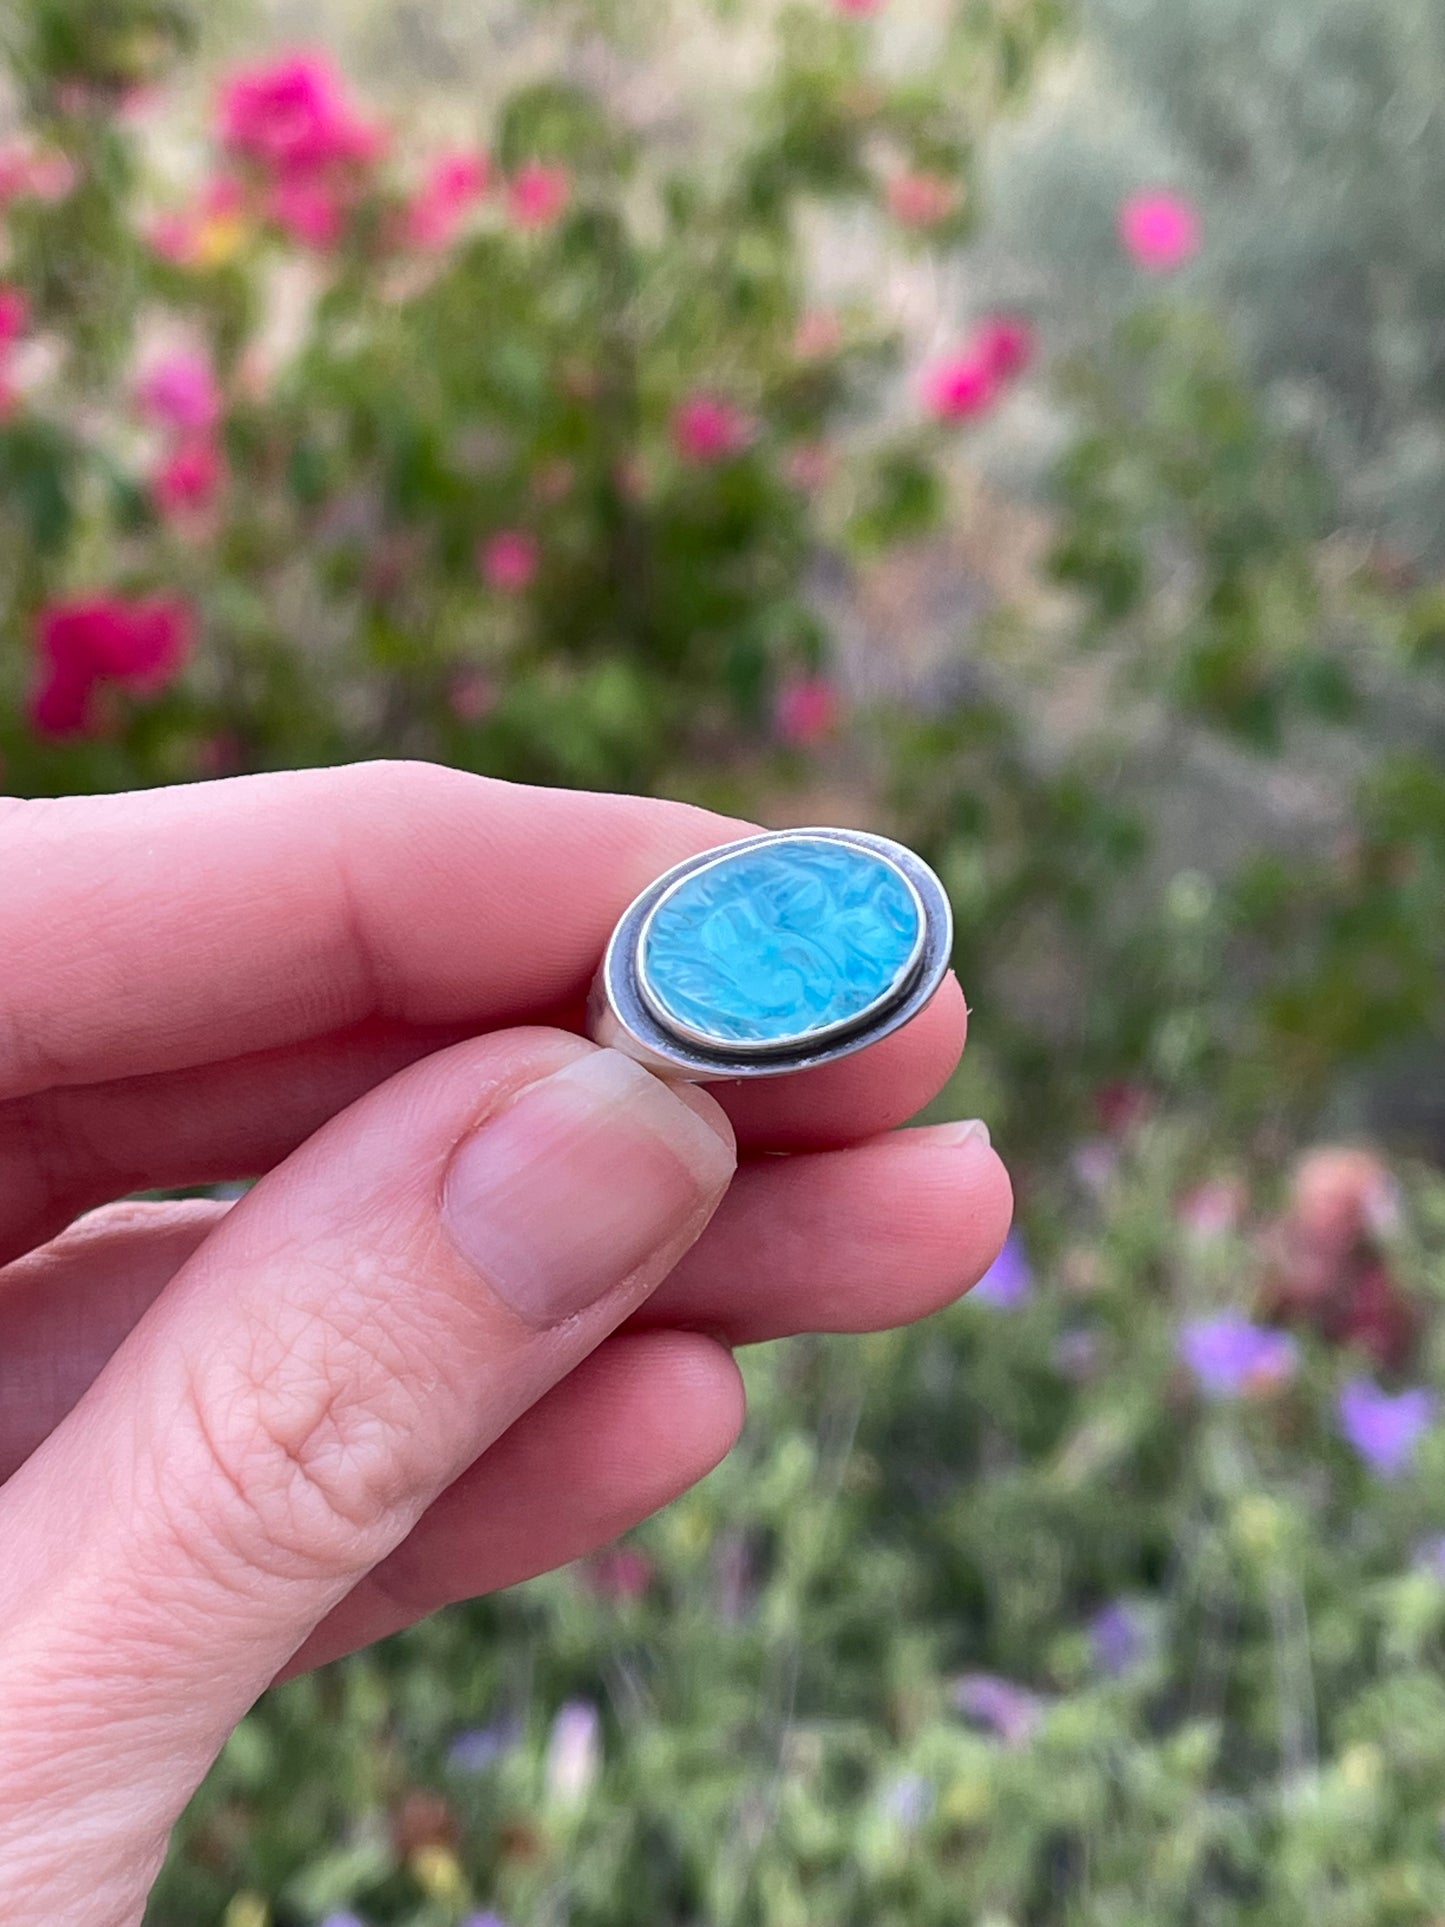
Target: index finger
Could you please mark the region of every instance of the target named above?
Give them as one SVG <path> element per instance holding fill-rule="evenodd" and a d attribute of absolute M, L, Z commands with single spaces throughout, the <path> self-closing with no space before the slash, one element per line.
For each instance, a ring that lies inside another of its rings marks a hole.
<path fill-rule="evenodd" d="M 641 798 L 526 788 L 422 763 L 383 763 L 291 772 L 117 796 L 12 803 L 0 816 L 0 1100 L 54 1087 L 185 1069 L 329 1034 L 374 1015 L 418 1026 L 512 1023 L 583 992 L 621 908 L 666 866 L 753 828 L 682 804 Z"/>

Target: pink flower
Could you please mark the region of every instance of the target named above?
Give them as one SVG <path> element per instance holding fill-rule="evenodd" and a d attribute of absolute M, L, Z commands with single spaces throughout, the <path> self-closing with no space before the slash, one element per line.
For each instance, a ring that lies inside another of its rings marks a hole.
<path fill-rule="evenodd" d="M 486 194 L 490 180 L 490 165 L 486 154 L 472 150 L 459 150 L 439 156 L 433 161 L 422 184 L 408 206 L 405 215 L 405 235 L 409 245 L 422 250 L 440 250 L 451 243 L 469 210 Z"/>
<path fill-rule="evenodd" d="M 336 189 L 326 181 L 297 177 L 282 180 L 272 189 L 267 201 L 267 211 L 273 221 L 297 242 L 321 251 L 331 250 L 340 241 L 345 227 L 345 207 Z"/>
<path fill-rule="evenodd" d="M 843 335 L 842 326 L 836 314 L 826 310 L 816 310 L 804 313 L 799 319 L 794 338 L 794 352 L 798 359 L 807 361 L 825 359 L 835 354 L 842 345 Z"/>
<path fill-rule="evenodd" d="M 507 185 L 507 199 L 510 215 L 516 225 L 529 230 L 541 230 L 553 224 L 565 211 L 571 199 L 572 187 L 570 174 L 563 166 L 534 161 L 522 166 Z"/>
<path fill-rule="evenodd" d="M 482 720 L 496 707 L 500 692 L 494 679 L 484 671 L 476 668 L 467 668 L 458 671 L 449 681 L 446 694 L 447 707 L 458 722 L 473 723 Z"/>
<path fill-rule="evenodd" d="M 188 605 L 177 598 L 130 599 L 104 595 L 51 604 L 41 615 L 37 640 L 43 676 L 29 704 L 32 721 L 41 734 L 58 737 L 85 733 L 94 727 L 94 695 L 98 685 L 109 679 L 137 694 L 156 693 L 178 675 L 193 645 L 193 615 Z"/>
<path fill-rule="evenodd" d="M 277 178 L 311 176 L 341 166 L 365 165 L 380 156 L 385 137 L 361 116 L 336 68 L 325 54 L 297 52 L 270 63 L 236 72 L 223 86 L 219 106 L 219 137 L 229 151 L 257 164 Z"/>
<path fill-rule="evenodd" d="M 801 493 L 814 494 L 827 487 L 836 470 L 835 451 L 825 441 L 797 445 L 787 452 L 783 462 L 783 472 L 788 482 Z"/>
<path fill-rule="evenodd" d="M 26 332 L 30 322 L 30 306 L 28 298 L 24 291 L 12 285 L 0 284 L 0 350 L 8 348 Z"/>
<path fill-rule="evenodd" d="M 971 348 L 939 364 L 925 374 L 922 391 L 924 404 L 928 411 L 943 421 L 954 421 L 982 415 L 993 406 L 998 397 L 999 385 L 997 373 L 975 348 Z"/>
<path fill-rule="evenodd" d="M 886 199 L 891 212 L 905 227 L 924 228 L 935 226 L 949 218 L 960 205 L 961 191 L 956 183 L 939 174 L 923 171 L 905 171 L 892 177 L 886 185 Z"/>
<path fill-rule="evenodd" d="M 39 734 L 56 740 L 89 733 L 93 730 L 93 700 L 96 677 L 77 661 L 45 663 L 41 680 L 31 696 L 28 707 L 30 722 Z"/>
<path fill-rule="evenodd" d="M 567 499 L 576 485 L 576 468 L 574 463 L 564 458 L 558 458 L 545 463 L 539 468 L 532 481 L 532 491 L 538 501 L 548 505 L 555 505 Z"/>
<path fill-rule="evenodd" d="M 1201 225 L 1197 211 L 1185 197 L 1166 191 L 1150 191 L 1134 195 L 1123 201 L 1117 216 L 1117 232 L 1122 245 L 1137 265 L 1152 273 L 1167 273 L 1185 264 L 1196 254 L 1201 243 Z"/>
<path fill-rule="evenodd" d="M 751 440 L 753 429 L 748 419 L 729 402 L 715 395 L 700 391 L 683 400 L 673 411 L 671 433 L 675 450 L 684 461 L 699 465 L 716 463 L 740 453 Z"/>
<path fill-rule="evenodd" d="M 867 17 L 881 10 L 886 0 L 833 0 L 836 10 L 845 15 L 853 17 Z"/>
<path fill-rule="evenodd" d="M 836 684 L 821 672 L 792 677 L 784 682 L 778 692 L 774 707 L 774 726 L 781 739 L 795 748 L 809 746 L 833 733 L 841 717 L 842 704 Z"/>
<path fill-rule="evenodd" d="M 1034 332 L 1028 323 L 1022 319 L 1000 315 L 987 318 L 980 326 L 974 338 L 973 350 L 999 381 L 1006 381 L 1022 373 L 1033 359 L 1036 347 Z"/>
<path fill-rule="evenodd" d="M 613 1545 L 599 1550 L 583 1563 L 581 1569 L 584 1582 L 600 1597 L 618 1602 L 627 1602 L 643 1598 L 653 1585 L 655 1570 L 652 1559 L 641 1549 L 624 1545 Z"/>
<path fill-rule="evenodd" d="M 105 627 L 97 637 L 96 660 L 102 673 L 113 678 L 135 694 L 157 693 L 175 679 L 193 650 L 195 620 L 188 604 L 176 597 L 157 597 L 118 604 L 119 620 Z"/>
<path fill-rule="evenodd" d="M 33 198 L 49 205 L 64 199 L 73 191 L 78 179 L 77 169 L 69 157 L 58 150 L 39 150 L 22 141 L 13 141 L 0 146 L 0 209 L 13 200 Z"/>
<path fill-rule="evenodd" d="M 164 517 L 172 518 L 196 514 L 209 508 L 220 492 L 226 477 L 224 457 L 212 442 L 199 440 L 183 443 L 168 454 L 152 479 L 152 496 L 158 510 Z"/>
<path fill-rule="evenodd" d="M 146 240 L 156 254 L 176 265 L 186 267 L 216 266 L 231 258 L 244 238 L 247 196 L 243 185 L 233 177 L 222 173 L 208 182 L 190 206 L 164 212 L 153 219 L 146 230 Z"/>
<path fill-rule="evenodd" d="M 222 413 L 222 397 L 209 358 L 197 351 L 182 348 L 153 363 L 140 378 L 136 397 L 146 414 L 169 429 L 185 434 L 204 435 L 214 429 Z"/>
<path fill-rule="evenodd" d="M 477 558 L 479 571 L 489 587 L 506 594 L 518 594 L 530 587 L 538 572 L 540 561 L 540 547 L 535 537 L 526 531 L 510 529 L 496 532 L 480 545 Z"/>

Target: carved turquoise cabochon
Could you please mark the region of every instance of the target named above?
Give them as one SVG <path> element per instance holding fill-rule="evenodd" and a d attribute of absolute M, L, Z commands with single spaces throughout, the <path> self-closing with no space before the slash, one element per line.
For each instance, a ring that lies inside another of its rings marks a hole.
<path fill-rule="evenodd" d="M 883 857 L 855 845 L 800 837 L 736 852 L 682 878 L 652 911 L 641 945 L 639 978 L 645 999 L 664 1024 L 723 1046 L 759 1048 L 812 1037 L 860 1019 L 899 990 L 917 962 L 923 938 L 922 906 L 904 875 Z"/>

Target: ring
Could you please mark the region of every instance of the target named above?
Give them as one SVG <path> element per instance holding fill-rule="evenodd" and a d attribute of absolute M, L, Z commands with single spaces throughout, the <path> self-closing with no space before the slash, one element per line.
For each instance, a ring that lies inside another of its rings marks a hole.
<path fill-rule="evenodd" d="M 891 1034 L 926 1007 L 950 966 L 953 934 L 951 907 L 939 878 L 915 853 L 886 837 L 833 827 L 756 834 L 686 859 L 657 878 L 629 906 L 617 923 L 592 988 L 587 1031 L 595 1043 L 624 1052 L 665 1077 L 691 1082 L 781 1075 L 841 1059 Z"/>

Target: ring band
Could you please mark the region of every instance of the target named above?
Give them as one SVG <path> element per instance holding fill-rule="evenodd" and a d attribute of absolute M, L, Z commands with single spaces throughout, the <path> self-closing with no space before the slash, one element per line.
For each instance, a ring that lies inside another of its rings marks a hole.
<path fill-rule="evenodd" d="M 896 1031 L 927 1006 L 950 966 L 953 934 L 950 902 L 937 876 L 912 850 L 880 835 L 834 828 L 812 828 L 757 834 L 696 855 L 666 871 L 640 894 L 618 920 L 592 988 L 587 1029 L 595 1042 L 631 1056 L 666 1078 L 696 1082 L 781 1075 L 841 1059 Z"/>

